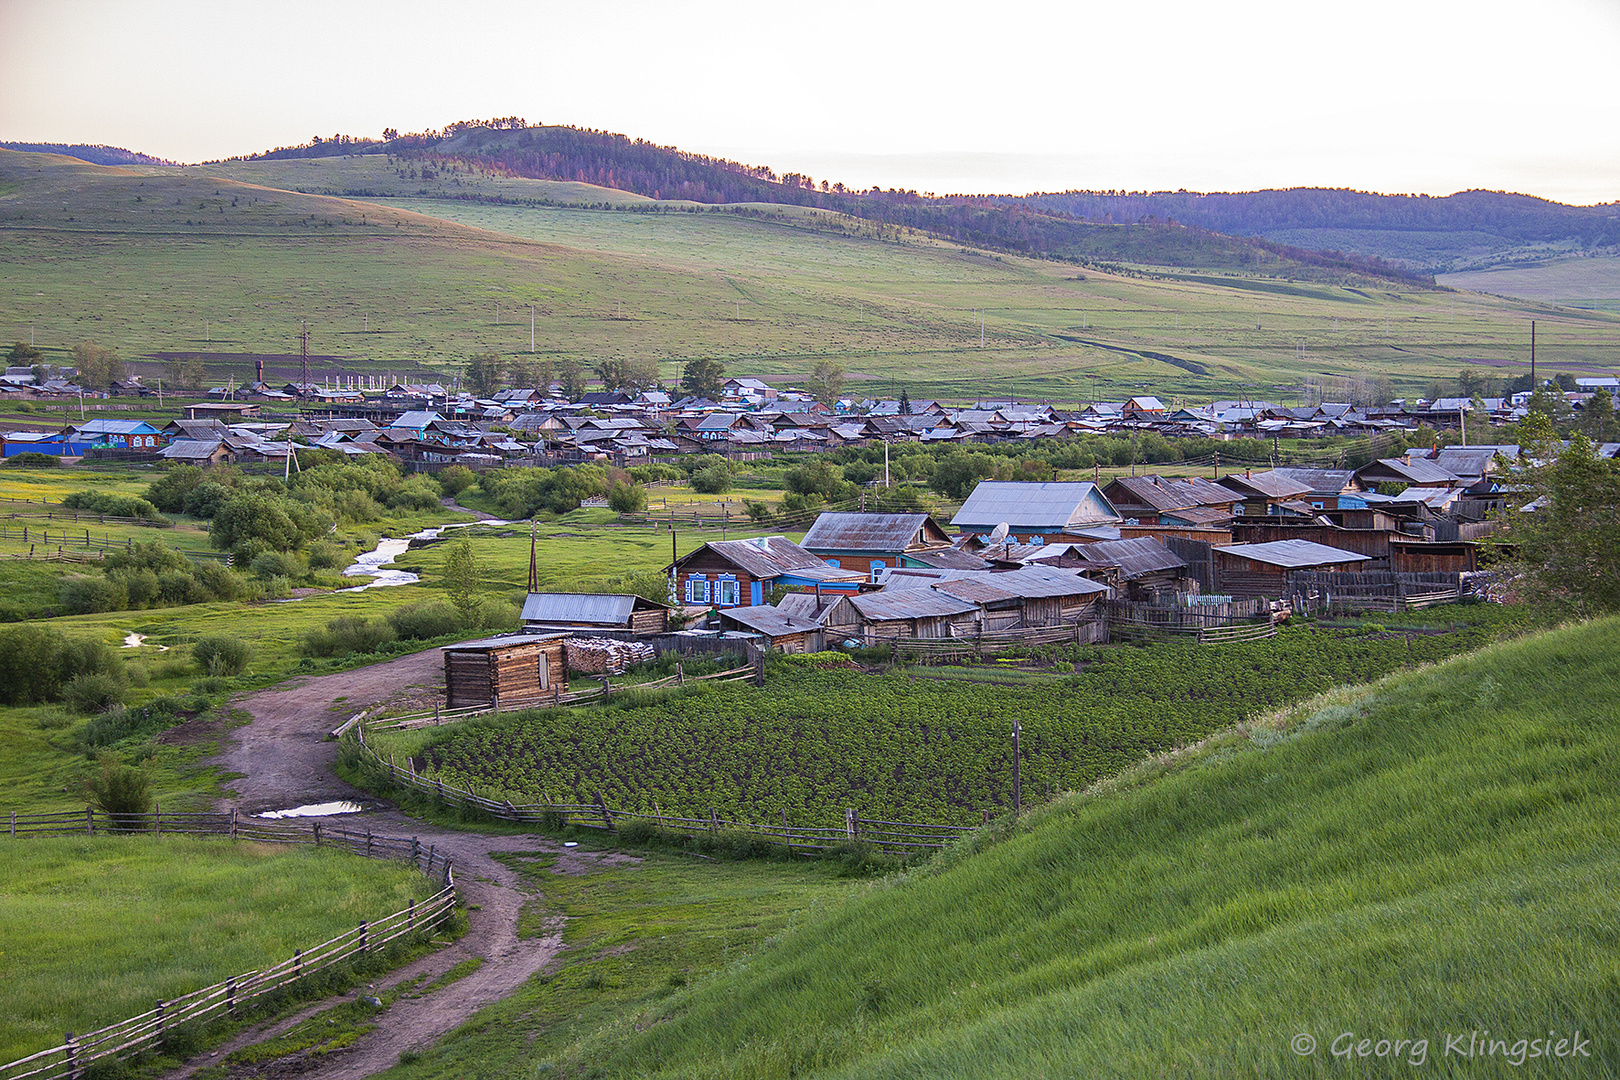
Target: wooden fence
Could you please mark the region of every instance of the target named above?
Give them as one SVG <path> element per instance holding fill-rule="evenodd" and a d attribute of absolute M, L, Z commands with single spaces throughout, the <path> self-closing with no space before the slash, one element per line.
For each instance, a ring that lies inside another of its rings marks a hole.
<path fill-rule="evenodd" d="M 784 811 L 781 825 L 743 822 L 720 817 L 712 808 L 707 818 L 614 811 L 603 802 L 519 804 L 491 799 L 460 787 L 420 776 L 409 762 L 404 767 L 376 752 L 365 740 L 367 724 L 359 723 L 351 730 L 363 756 L 401 787 L 434 797 L 445 804 L 476 810 L 501 821 L 552 827 L 572 826 L 612 832 L 629 820 L 647 821 L 680 832 L 735 832 L 760 837 L 800 854 L 820 853 L 844 843 L 863 842 L 888 852 L 907 853 L 936 850 L 977 826 L 938 825 L 862 819 L 854 809 L 848 809 L 840 826 L 790 826 Z"/>
<path fill-rule="evenodd" d="M 111 815 L 88 808 L 82 812 L 9 814 L 9 835 L 14 838 L 40 835 L 162 833 L 222 836 L 264 842 L 335 845 L 369 857 L 409 859 L 426 874 L 440 878 L 443 887 L 421 902 L 412 899 L 405 908 L 358 926 L 262 970 L 246 972 L 171 1000 L 157 1002 L 155 1009 L 84 1034 L 67 1033 L 62 1044 L 0 1066 L 0 1080 L 76 1080 L 92 1062 L 108 1059 L 126 1060 L 161 1046 L 169 1029 L 235 1014 L 251 1000 L 346 959 L 381 947 L 405 935 L 433 931 L 452 915 L 456 898 L 451 859 L 430 847 L 424 850 L 416 838 L 389 837 L 331 826 L 316 819 L 305 825 L 241 818 L 236 812 Z"/>
<path fill-rule="evenodd" d="M 1147 603 L 1127 601 L 1109 601 L 1107 607 L 1110 639 L 1114 641 L 1195 641 L 1201 644 L 1219 644 L 1258 640 L 1274 637 L 1276 633 L 1269 602 L 1262 597 L 1188 606 L 1184 603 Z"/>
<path fill-rule="evenodd" d="M 1286 598 L 1293 610 L 1310 613 L 1349 614 L 1372 612 L 1395 613 L 1456 601 L 1462 596 L 1462 576 L 1458 573 L 1402 573 L 1386 571 L 1345 572 L 1292 571 L 1285 578 Z"/>
<path fill-rule="evenodd" d="M 891 645 L 897 658 L 908 658 L 937 663 L 978 657 L 986 653 L 995 653 L 1017 648 L 1062 644 L 1077 645 L 1107 641 L 1107 626 L 1103 619 L 1095 618 L 1057 626 L 1037 627 L 1020 627 L 997 631 L 984 631 L 971 637 L 949 638 L 921 638 L 862 633 L 862 641 L 866 646 Z"/>

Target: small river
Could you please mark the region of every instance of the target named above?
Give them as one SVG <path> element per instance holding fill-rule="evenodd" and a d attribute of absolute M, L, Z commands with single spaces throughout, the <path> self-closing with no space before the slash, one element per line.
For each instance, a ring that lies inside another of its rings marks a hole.
<path fill-rule="evenodd" d="M 437 539 L 446 530 L 477 525 L 508 525 L 512 522 L 496 519 L 449 524 L 423 530 L 404 538 L 382 538 L 374 550 L 359 555 L 353 563 L 341 572 L 344 577 L 370 577 L 374 580 L 339 592 L 360 592 L 368 589 L 412 584 L 420 580 L 418 574 L 388 567 L 398 556 L 408 550 L 412 541 Z"/>

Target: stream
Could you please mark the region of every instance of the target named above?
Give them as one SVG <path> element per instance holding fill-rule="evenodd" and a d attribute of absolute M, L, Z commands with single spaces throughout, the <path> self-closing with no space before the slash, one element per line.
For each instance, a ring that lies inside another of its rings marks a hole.
<path fill-rule="evenodd" d="M 420 581 L 419 575 L 403 570 L 387 568 L 398 556 L 408 550 L 412 541 L 436 539 L 447 530 L 475 525 L 507 525 L 512 523 L 504 520 L 490 519 L 481 521 L 454 523 L 425 529 L 404 538 L 382 538 L 374 550 L 359 555 L 353 563 L 341 572 L 344 577 L 373 577 L 368 583 L 336 591 L 353 593 L 375 588 L 407 585 Z"/>

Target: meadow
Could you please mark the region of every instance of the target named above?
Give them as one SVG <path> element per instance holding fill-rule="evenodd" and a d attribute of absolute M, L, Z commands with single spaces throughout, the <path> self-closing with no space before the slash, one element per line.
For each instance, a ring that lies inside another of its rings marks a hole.
<path fill-rule="evenodd" d="M 873 236 L 869 224 L 798 208 L 742 206 L 716 210 L 661 203 L 657 213 L 604 191 L 499 196 L 568 206 L 489 204 L 452 196 L 477 192 L 379 186 L 394 206 L 278 190 L 229 177 L 331 190 L 370 190 L 382 165 L 370 158 L 204 166 L 183 170 L 110 170 L 0 152 L 10 192 L 1 196 L 0 338 L 37 341 L 55 363 L 80 339 L 115 346 L 128 360 L 159 352 L 204 354 L 212 380 L 252 375 L 244 353 L 272 353 L 271 375 L 292 378 L 300 320 L 309 320 L 317 370 L 376 377 L 414 373 L 452 379 L 475 352 L 528 353 L 530 306 L 534 307 L 537 356 L 592 365 L 609 357 L 653 358 L 669 382 L 691 356 L 718 356 L 732 373 L 792 384 L 825 359 L 840 364 L 856 397 L 898 393 L 959 399 L 1011 395 L 1068 402 L 1148 391 L 1176 401 L 1245 396 L 1289 401 L 1304 376 L 1391 377 L 1398 392 L 1414 396 L 1468 364 L 1505 376 L 1527 369 L 1528 319 L 1538 319 L 1538 360 L 1552 371 L 1605 363 L 1615 337 L 1614 317 L 1504 299 L 1353 281 L 1332 285 L 1147 268 L 1103 269 L 978 252 L 905 232 Z M 497 181 L 465 174 L 474 187 Z"/>
<path fill-rule="evenodd" d="M 1530 1067 L 1598 1077 L 1620 1070 L 1614 1039 L 1616 964 L 1609 888 L 1620 863 L 1614 771 L 1620 762 L 1608 688 L 1620 671 L 1620 621 L 1610 618 L 1501 644 L 1253 719 L 965 841 L 931 863 L 818 903 L 748 955 L 728 955 L 686 986 L 628 981 L 592 1032 L 562 1027 L 546 1006 L 551 987 L 528 987 L 390 1077 L 498 1075 L 519 1067 L 539 1074 L 694 1078 L 1139 1076 L 1410 1076 L 1428 1066 L 1441 1075 L 1510 1077 Z M 1464 1059 L 1445 1040 L 1488 1032 L 1501 1048 Z"/>
<path fill-rule="evenodd" d="M 9 1061 L 60 1042 L 64 1031 L 86 1031 L 150 1009 L 154 1003 L 281 960 L 370 919 L 389 914 L 431 894 L 435 887 L 406 864 L 364 859 L 333 851 L 189 838 L 87 836 L 0 841 L 0 999 L 0 1061 Z"/>

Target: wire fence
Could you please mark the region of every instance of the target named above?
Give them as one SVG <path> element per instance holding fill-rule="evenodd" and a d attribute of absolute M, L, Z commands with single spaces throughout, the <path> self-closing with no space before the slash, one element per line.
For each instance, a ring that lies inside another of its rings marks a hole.
<path fill-rule="evenodd" d="M 443 887 L 422 901 L 412 899 L 405 908 L 366 922 L 264 969 L 246 972 L 171 1000 L 158 1002 L 153 1010 L 86 1033 L 67 1033 L 61 1044 L 0 1066 L 0 1080 L 76 1080 L 95 1062 L 110 1059 L 125 1060 L 162 1047 L 171 1031 L 183 1025 L 205 1023 L 223 1016 L 233 1016 L 252 1000 L 312 974 L 411 934 L 431 933 L 451 917 L 457 899 L 452 860 L 433 846 L 423 847 L 416 838 L 382 836 L 311 820 L 308 825 L 241 817 L 238 813 L 183 813 L 111 814 L 88 807 L 82 812 L 8 812 L 8 837 L 127 834 L 220 836 L 249 841 L 334 846 L 372 858 L 408 859 L 427 876 L 438 879 Z"/>

